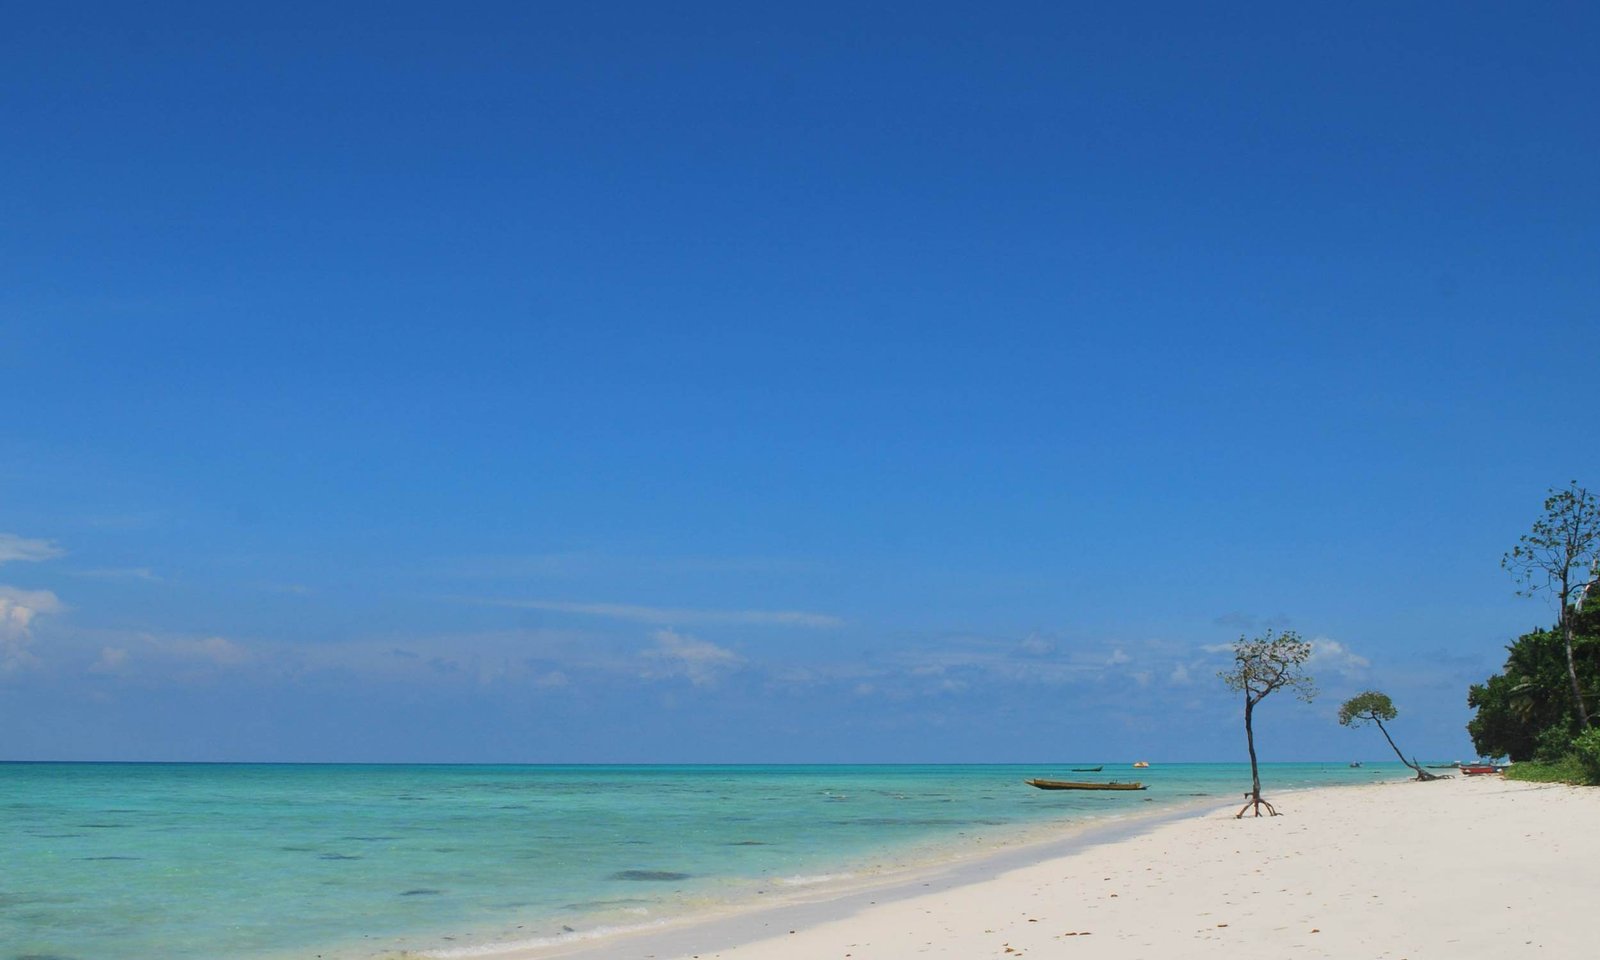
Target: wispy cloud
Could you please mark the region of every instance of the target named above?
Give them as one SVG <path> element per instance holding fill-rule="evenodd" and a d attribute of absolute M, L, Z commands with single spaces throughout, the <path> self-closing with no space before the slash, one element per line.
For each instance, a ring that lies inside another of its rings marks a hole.
<path fill-rule="evenodd" d="M 648 678 L 679 675 L 686 676 L 695 686 L 711 686 L 725 672 L 738 666 L 744 660 L 737 653 L 709 642 L 669 629 L 664 629 L 654 633 L 655 646 L 643 652 L 642 656 L 653 664 L 644 674 Z"/>
<path fill-rule="evenodd" d="M 61 556 L 65 552 L 51 540 L 25 538 L 11 533 L 0 533 L 0 564 L 11 562 L 39 562 Z"/>
<path fill-rule="evenodd" d="M 519 609 L 525 609 L 599 617 L 665 626 L 705 624 L 759 625 L 792 626 L 810 628 L 837 628 L 845 622 L 837 616 L 813 612 L 778 610 L 735 610 L 656 607 L 630 604 L 577 602 L 538 599 L 532 600 L 457 598 L 468 602 Z"/>
<path fill-rule="evenodd" d="M 33 640 L 32 626 L 35 619 L 41 616 L 60 612 L 64 608 L 56 594 L 47 590 L 26 590 L 0 585 L 0 672 L 8 672 L 34 664 L 38 659 L 29 648 Z"/>
<path fill-rule="evenodd" d="M 162 578 L 156 574 L 148 567 L 120 567 L 116 568 L 101 568 L 80 570 L 71 572 L 72 576 L 85 579 L 108 581 L 132 581 L 161 582 Z"/>

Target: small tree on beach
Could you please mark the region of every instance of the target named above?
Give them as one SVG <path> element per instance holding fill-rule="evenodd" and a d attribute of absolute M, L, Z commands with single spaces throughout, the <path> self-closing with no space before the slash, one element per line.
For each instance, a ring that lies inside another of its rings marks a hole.
<path fill-rule="evenodd" d="M 1404 765 L 1416 772 L 1416 780 L 1429 781 L 1441 778 L 1427 772 L 1414 759 L 1408 761 L 1398 748 L 1384 725 L 1384 721 L 1392 721 L 1399 715 L 1389 696 L 1379 691 L 1366 691 L 1344 702 L 1338 712 L 1338 720 L 1341 725 L 1352 727 L 1362 726 L 1369 722 L 1375 724 Z"/>
<path fill-rule="evenodd" d="M 1251 766 L 1252 784 L 1249 800 L 1235 817 L 1240 818 L 1253 807 L 1255 816 L 1260 816 L 1263 806 L 1272 817 L 1278 815 L 1273 805 L 1262 799 L 1257 758 L 1253 735 L 1253 713 L 1259 702 L 1278 689 L 1292 688 L 1301 700 L 1309 702 L 1316 694 L 1312 678 L 1304 672 L 1304 665 L 1312 653 L 1312 645 L 1288 629 L 1277 635 L 1269 628 L 1261 637 L 1248 639 L 1242 635 L 1233 647 L 1235 667 L 1231 670 L 1220 671 L 1218 675 L 1232 692 L 1243 693 L 1245 699 L 1244 722 Z"/>
<path fill-rule="evenodd" d="M 1567 490 L 1551 489 L 1543 505 L 1544 514 L 1502 560 L 1502 566 L 1523 584 L 1520 595 L 1530 596 L 1541 590 L 1552 591 L 1557 602 L 1560 628 L 1565 648 L 1567 673 L 1580 731 L 1591 723 L 1574 656 L 1573 608 L 1577 600 L 1584 597 L 1600 575 L 1600 503 L 1593 494 L 1573 481 Z"/>

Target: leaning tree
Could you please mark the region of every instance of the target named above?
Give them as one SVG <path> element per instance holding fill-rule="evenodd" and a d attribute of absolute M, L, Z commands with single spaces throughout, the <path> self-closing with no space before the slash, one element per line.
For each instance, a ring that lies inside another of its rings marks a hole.
<path fill-rule="evenodd" d="M 1389 696 L 1379 691 L 1366 691 L 1342 703 L 1338 713 L 1338 723 L 1350 727 L 1358 727 L 1370 722 L 1376 725 L 1404 765 L 1416 772 L 1416 780 L 1427 781 L 1442 779 L 1426 771 L 1413 759 L 1408 761 L 1398 748 L 1384 725 L 1384 721 L 1392 721 L 1399 715 Z"/>
<path fill-rule="evenodd" d="M 1543 505 L 1544 514 L 1502 560 L 1502 565 L 1522 583 L 1521 595 L 1530 596 L 1541 590 L 1550 590 L 1557 602 L 1560 628 L 1565 648 L 1567 673 L 1580 730 L 1589 727 L 1590 720 L 1574 657 L 1573 605 L 1584 596 L 1600 577 L 1600 503 L 1593 494 L 1573 481 L 1566 490 L 1551 489 Z"/>
<path fill-rule="evenodd" d="M 1249 800 L 1235 817 L 1240 818 L 1253 807 L 1255 816 L 1259 817 L 1264 806 L 1271 816 L 1278 815 L 1273 805 L 1262 799 L 1257 758 L 1253 735 L 1253 713 L 1260 701 L 1278 689 L 1293 689 L 1300 699 L 1309 702 L 1316 694 L 1312 678 L 1304 672 L 1304 665 L 1312 653 L 1312 646 L 1295 632 L 1287 630 L 1277 635 L 1269 628 L 1261 637 L 1248 639 L 1242 635 L 1233 647 L 1235 667 L 1218 674 L 1230 690 L 1245 695 L 1244 722 L 1251 766 L 1252 784 Z"/>

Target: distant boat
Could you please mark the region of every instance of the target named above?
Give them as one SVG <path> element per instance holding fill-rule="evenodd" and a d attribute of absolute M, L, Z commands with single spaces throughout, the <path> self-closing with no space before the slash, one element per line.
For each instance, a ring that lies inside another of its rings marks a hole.
<path fill-rule="evenodd" d="M 1432 764 L 1425 766 L 1429 769 L 1458 769 L 1461 765 L 1459 761 L 1453 763 L 1432 765 Z"/>
<path fill-rule="evenodd" d="M 1132 764 L 1132 768 L 1147 768 L 1151 765 L 1146 761 L 1137 761 Z"/>
<path fill-rule="evenodd" d="M 1098 766 L 1081 768 L 1072 768 L 1072 772 L 1099 772 L 1103 770 L 1103 765 Z"/>
<path fill-rule="evenodd" d="M 1349 762 L 1349 767 L 1354 768 L 1358 768 L 1362 767 L 1362 762 L 1359 761 Z"/>
<path fill-rule="evenodd" d="M 1025 783 L 1039 789 L 1048 790 L 1103 790 L 1126 791 L 1144 790 L 1148 788 L 1138 782 L 1127 783 L 1115 782 L 1089 782 L 1036 779 L 1027 779 Z"/>

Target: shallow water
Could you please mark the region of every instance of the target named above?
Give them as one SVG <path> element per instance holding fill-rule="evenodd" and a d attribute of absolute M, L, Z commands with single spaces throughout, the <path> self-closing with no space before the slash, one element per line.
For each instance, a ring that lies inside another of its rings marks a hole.
<path fill-rule="evenodd" d="M 1110 762 L 1099 775 L 1069 772 L 1092 762 L 1020 766 L 501 766 L 0 764 L 0 960 L 45 956 L 67 960 L 250 960 L 319 954 L 371 955 L 399 949 L 465 951 L 485 942 L 534 940 L 622 924 L 646 923 L 708 905 L 886 871 L 959 852 L 1019 841 L 1045 824 L 1129 815 L 1207 797 L 1229 802 L 1249 784 L 1245 764 L 1161 764 L 1141 771 Z M 1262 778 L 1269 790 L 1396 778 L 1405 772 L 1398 764 L 1268 764 Z M 1029 776 L 1141 780 L 1151 789 L 1135 793 L 1045 792 L 1021 784 Z"/>

